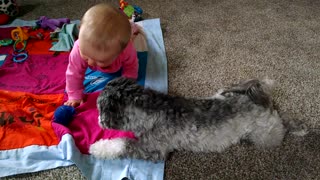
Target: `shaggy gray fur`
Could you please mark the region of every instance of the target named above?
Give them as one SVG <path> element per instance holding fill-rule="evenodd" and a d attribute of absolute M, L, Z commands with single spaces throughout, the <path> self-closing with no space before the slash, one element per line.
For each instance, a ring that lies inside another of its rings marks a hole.
<path fill-rule="evenodd" d="M 276 110 L 273 109 L 271 98 L 269 94 L 270 86 L 267 81 L 251 80 L 231 87 L 208 99 L 200 99 L 179 97 L 163 94 L 150 89 L 145 89 L 133 80 L 124 78 L 119 78 L 109 82 L 98 98 L 97 102 L 100 114 L 99 121 L 100 125 L 104 128 L 111 128 L 116 129 L 129 130 L 134 132 L 138 140 L 133 140 L 127 139 L 126 150 L 120 157 L 129 157 L 141 159 L 156 160 L 164 160 L 171 151 L 178 150 L 184 150 L 196 152 L 220 152 L 232 145 L 237 143 L 242 139 L 246 139 L 260 147 L 273 147 L 281 144 L 286 131 L 284 126 Z"/>

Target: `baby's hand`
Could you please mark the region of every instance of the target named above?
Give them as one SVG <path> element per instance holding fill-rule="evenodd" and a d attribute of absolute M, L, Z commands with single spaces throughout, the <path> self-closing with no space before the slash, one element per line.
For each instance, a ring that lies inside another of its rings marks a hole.
<path fill-rule="evenodd" d="M 82 100 L 68 100 L 68 101 L 64 103 L 64 105 L 69 106 L 75 107 L 79 106 L 82 102 Z"/>

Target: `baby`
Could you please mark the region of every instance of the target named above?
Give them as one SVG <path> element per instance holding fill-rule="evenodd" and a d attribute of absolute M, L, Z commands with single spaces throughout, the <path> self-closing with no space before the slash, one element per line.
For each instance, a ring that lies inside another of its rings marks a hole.
<path fill-rule="evenodd" d="M 66 105 L 75 107 L 80 105 L 83 100 L 83 93 L 84 87 L 83 83 L 86 69 L 89 67 L 94 70 L 101 71 L 107 73 L 113 73 L 122 69 L 122 76 L 136 79 L 138 74 L 138 62 L 136 49 L 134 48 L 131 35 L 132 35 L 132 28 L 127 16 L 118 9 L 108 4 L 99 4 L 90 8 L 84 15 L 81 21 L 79 34 L 79 38 L 75 43 L 69 57 L 69 64 L 66 73 L 66 89 L 68 96 L 68 101 L 64 103 Z"/>

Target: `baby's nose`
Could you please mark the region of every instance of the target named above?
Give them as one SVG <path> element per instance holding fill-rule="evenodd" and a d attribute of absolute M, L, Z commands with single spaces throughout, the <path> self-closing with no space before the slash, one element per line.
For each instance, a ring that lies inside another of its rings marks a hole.
<path fill-rule="evenodd" d="M 90 59 L 88 59 L 88 65 L 93 66 L 97 65 L 96 64 L 94 60 Z"/>

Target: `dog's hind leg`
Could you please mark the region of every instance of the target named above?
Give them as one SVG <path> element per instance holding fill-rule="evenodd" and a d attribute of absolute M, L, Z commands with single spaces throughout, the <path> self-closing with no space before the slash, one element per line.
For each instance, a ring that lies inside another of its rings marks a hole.
<path fill-rule="evenodd" d="M 155 141 L 149 141 L 153 139 L 148 138 L 141 137 L 137 140 L 125 138 L 120 138 L 100 140 L 91 145 L 90 148 L 89 153 L 93 155 L 98 158 L 105 159 L 131 158 L 148 160 L 155 161 L 164 160 L 167 158 L 169 151 L 168 152 L 165 146 L 160 147 L 159 143 Z"/>
<path fill-rule="evenodd" d="M 274 85 L 274 81 L 273 80 L 265 79 L 261 81 L 257 79 L 254 79 L 233 85 L 230 87 L 225 89 L 220 95 L 227 96 L 233 96 L 237 94 L 240 94 L 247 95 L 255 104 L 260 105 L 266 108 L 272 108 L 272 104 L 271 93 L 273 89 Z"/>
<path fill-rule="evenodd" d="M 254 143 L 257 147 L 262 148 L 270 148 L 281 145 L 282 142 L 286 131 L 278 114 L 277 111 L 273 111 L 270 115 L 268 111 L 260 117 L 259 118 L 255 124 L 253 130 L 249 135 L 249 140 Z"/>
<path fill-rule="evenodd" d="M 127 152 L 120 157 L 125 158 L 132 158 L 139 159 L 150 160 L 155 162 L 158 161 L 162 161 L 166 159 L 168 155 L 168 152 L 164 150 L 159 149 L 156 147 L 155 147 L 153 143 L 149 144 L 150 143 L 142 142 L 144 141 L 140 139 L 138 140 L 128 140 L 127 145 L 126 143 L 126 148 L 125 152 Z"/>
<path fill-rule="evenodd" d="M 304 135 L 308 134 L 308 127 L 300 120 L 292 118 L 288 113 L 284 112 L 283 111 L 280 115 L 283 121 L 283 123 L 288 133 L 292 134 L 296 136 L 306 136 Z"/>

